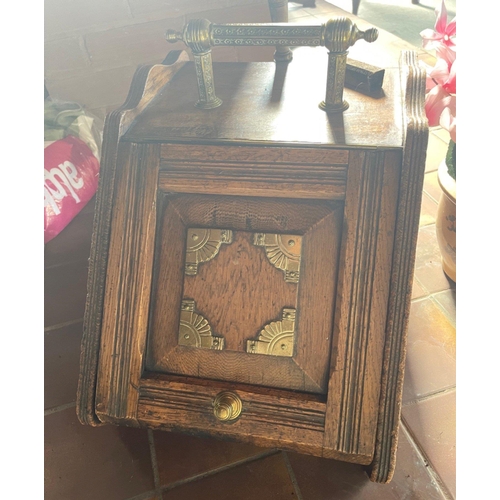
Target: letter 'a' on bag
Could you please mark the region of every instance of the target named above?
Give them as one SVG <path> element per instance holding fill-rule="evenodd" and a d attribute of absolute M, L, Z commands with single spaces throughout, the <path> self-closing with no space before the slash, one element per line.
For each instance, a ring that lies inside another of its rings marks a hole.
<path fill-rule="evenodd" d="M 97 189 L 99 172 L 99 161 L 86 143 L 74 136 L 69 135 L 64 138 L 51 143 L 44 149 L 44 243 L 48 242 L 60 233 L 93 197 Z"/>

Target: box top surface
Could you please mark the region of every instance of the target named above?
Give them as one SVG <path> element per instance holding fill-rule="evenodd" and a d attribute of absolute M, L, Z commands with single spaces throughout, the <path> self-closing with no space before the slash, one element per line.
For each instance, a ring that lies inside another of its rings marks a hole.
<path fill-rule="evenodd" d="M 334 114 L 325 112 L 317 106 L 325 99 L 328 52 L 323 48 L 300 47 L 294 50 L 294 59 L 289 65 L 270 62 L 242 63 L 214 63 L 215 94 L 224 101 L 220 107 L 209 110 L 195 108 L 198 95 L 194 63 L 190 62 L 181 68 L 142 113 L 134 121 L 125 136 L 126 140 L 142 142 L 150 141 L 212 143 L 226 142 L 304 144 L 331 146 L 335 145 L 401 148 L 403 135 L 401 87 L 398 66 L 386 67 L 382 98 L 373 98 L 349 89 L 344 89 L 344 98 L 350 105 L 344 113 Z"/>

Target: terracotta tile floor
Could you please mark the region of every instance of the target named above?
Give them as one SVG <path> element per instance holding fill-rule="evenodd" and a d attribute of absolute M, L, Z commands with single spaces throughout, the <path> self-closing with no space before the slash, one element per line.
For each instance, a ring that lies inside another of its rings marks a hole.
<path fill-rule="evenodd" d="M 178 434 L 109 426 L 94 428 L 82 426 L 75 416 L 75 402 L 82 323 L 86 289 L 85 282 L 92 224 L 93 203 L 89 204 L 60 235 L 45 246 L 45 500 L 160 500 L 235 499 L 370 500 L 435 500 L 455 498 L 455 286 L 442 272 L 435 234 L 435 217 L 439 193 L 436 181 L 436 171 L 446 148 L 446 135 L 439 129 L 430 133 L 410 322 L 403 406 L 395 477 L 389 485 L 371 483 L 361 466 L 240 444 Z"/>

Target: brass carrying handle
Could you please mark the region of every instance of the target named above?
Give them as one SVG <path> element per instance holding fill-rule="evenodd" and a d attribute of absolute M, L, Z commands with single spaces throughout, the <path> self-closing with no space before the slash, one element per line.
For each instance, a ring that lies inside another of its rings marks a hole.
<path fill-rule="evenodd" d="M 338 17 L 320 25 L 299 25 L 284 23 L 252 24 L 215 24 L 205 19 L 195 19 L 188 22 L 181 33 L 170 29 L 166 31 L 166 40 L 172 43 L 182 40 L 193 52 L 198 85 L 199 99 L 195 106 L 205 109 L 215 108 L 222 104 L 222 100 L 215 95 L 211 53 L 211 47 L 218 46 L 325 46 L 328 50 L 328 68 L 325 100 L 319 104 L 320 108 L 328 112 L 343 112 L 349 107 L 348 103 L 343 100 L 343 93 L 347 56 L 347 49 L 359 40 L 363 39 L 370 43 L 378 38 L 378 29 L 372 28 L 362 31 L 348 18 Z"/>

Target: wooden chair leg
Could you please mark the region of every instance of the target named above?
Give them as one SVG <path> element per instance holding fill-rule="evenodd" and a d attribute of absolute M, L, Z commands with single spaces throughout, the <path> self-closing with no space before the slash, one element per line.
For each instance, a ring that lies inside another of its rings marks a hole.
<path fill-rule="evenodd" d="M 358 11 L 361 0 L 352 0 L 352 13 L 356 15 L 358 14 Z"/>

